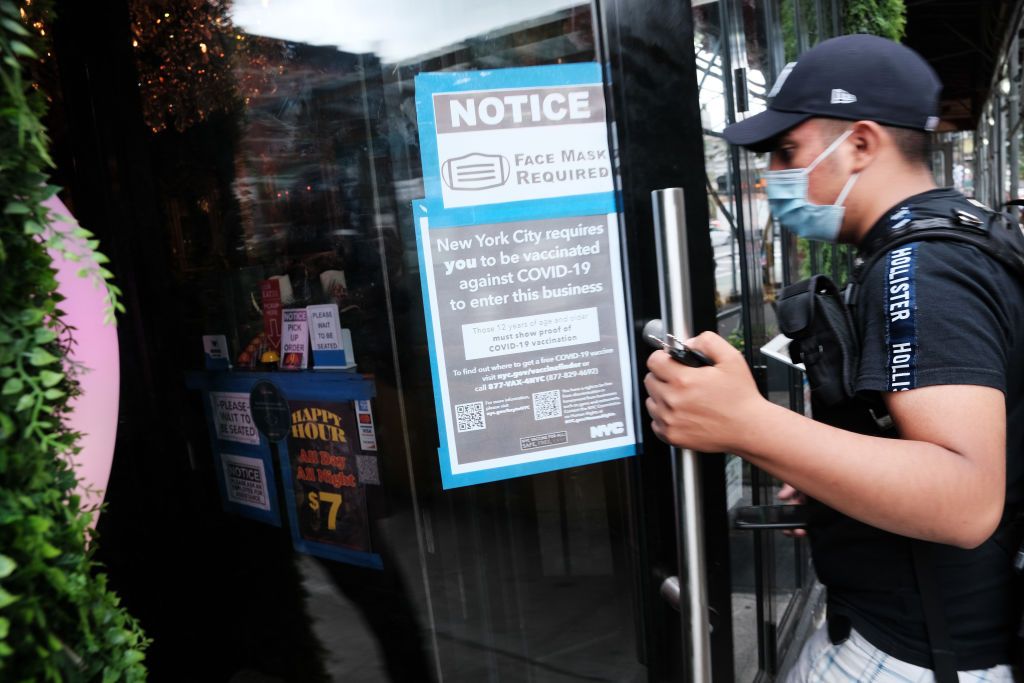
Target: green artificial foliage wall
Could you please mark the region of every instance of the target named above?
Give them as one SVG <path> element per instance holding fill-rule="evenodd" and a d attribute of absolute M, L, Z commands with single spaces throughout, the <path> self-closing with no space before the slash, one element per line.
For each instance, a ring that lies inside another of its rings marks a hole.
<path fill-rule="evenodd" d="M 905 33 L 906 17 L 906 9 L 904 0 L 845 0 L 843 15 L 843 32 L 847 34 L 860 33 L 873 34 L 896 41 L 901 41 Z"/>
<path fill-rule="evenodd" d="M 137 622 L 126 612 L 92 559 L 96 541 L 89 543 L 91 514 L 83 510 L 75 490 L 77 479 L 71 462 L 79 436 L 65 427 L 68 400 L 78 392 L 74 368 L 63 361 L 72 333 L 62 323 L 61 299 L 48 249 L 81 264 L 79 274 L 106 288 L 109 321 L 123 308 L 93 234 L 81 227 L 68 236 L 50 229 L 51 216 L 41 203 L 59 190 L 47 182 L 52 163 L 48 153 L 49 140 L 42 120 L 47 101 L 30 77 L 46 47 L 42 36 L 49 21 L 49 3 L 38 0 L 22 5 L 0 0 L 0 681 L 144 681 L 144 651 L 148 643 Z"/>

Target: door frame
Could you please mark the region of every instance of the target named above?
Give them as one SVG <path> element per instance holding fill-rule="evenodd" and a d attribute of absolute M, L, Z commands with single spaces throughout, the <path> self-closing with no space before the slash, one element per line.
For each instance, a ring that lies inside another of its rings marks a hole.
<path fill-rule="evenodd" d="M 625 250 L 629 264 L 627 286 L 632 305 L 635 358 L 638 374 L 637 407 L 643 404 L 640 386 L 650 348 L 640 334 L 645 321 L 661 317 L 651 191 L 667 187 L 683 187 L 693 296 L 692 317 L 695 332 L 716 329 L 713 252 L 710 240 L 696 63 L 693 45 L 694 27 L 690 0 L 668 4 L 655 0 L 603 0 L 594 11 L 601 25 L 600 45 L 606 61 L 606 81 L 614 148 L 618 151 L 621 212 L 625 215 Z M 638 537 L 646 563 L 640 562 L 640 629 L 651 680 L 683 680 L 681 618 L 658 593 L 663 578 L 676 573 L 678 534 L 670 521 L 675 518 L 673 491 L 664 482 L 672 481 L 669 448 L 656 437 L 644 412 L 640 411 L 641 456 L 635 459 L 631 484 L 637 504 Z M 733 681 L 733 663 L 729 539 L 723 457 L 701 458 L 700 479 L 704 501 L 705 563 L 711 626 L 711 661 L 715 681 Z"/>

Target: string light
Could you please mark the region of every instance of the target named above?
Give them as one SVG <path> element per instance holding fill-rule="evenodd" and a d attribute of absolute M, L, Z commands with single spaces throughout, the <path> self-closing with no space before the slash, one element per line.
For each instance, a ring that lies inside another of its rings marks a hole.
<path fill-rule="evenodd" d="M 263 39 L 250 39 L 233 26 L 230 15 L 233 0 L 174 0 L 173 5 L 170 0 L 130 0 L 131 32 L 146 125 L 155 133 L 171 128 L 181 131 L 216 114 L 236 111 L 254 95 L 269 88 L 272 63 L 280 61 L 283 46 L 280 42 Z"/>

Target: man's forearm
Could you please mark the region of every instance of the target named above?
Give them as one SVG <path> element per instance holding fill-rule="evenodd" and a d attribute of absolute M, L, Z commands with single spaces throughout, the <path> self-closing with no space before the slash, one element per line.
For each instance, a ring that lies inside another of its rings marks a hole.
<path fill-rule="evenodd" d="M 825 425 L 765 401 L 736 439 L 735 452 L 766 471 L 834 509 L 873 526 L 903 535 L 965 547 L 977 546 L 989 536 L 1002 512 L 1005 482 L 964 455 L 928 442 L 860 435 Z"/>

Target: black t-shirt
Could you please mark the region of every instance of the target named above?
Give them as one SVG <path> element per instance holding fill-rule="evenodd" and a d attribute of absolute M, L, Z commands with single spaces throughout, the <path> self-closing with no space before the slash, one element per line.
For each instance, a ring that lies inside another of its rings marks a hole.
<path fill-rule="evenodd" d="M 898 247 L 879 259 L 864 277 L 853 314 L 863 351 L 855 388 L 860 392 L 900 391 L 935 385 L 981 385 L 1001 390 L 1007 399 L 1007 505 L 1020 505 L 1024 499 L 1024 283 L 1003 265 L 973 245 L 950 241 L 920 241 Z M 830 613 L 847 617 L 861 634 L 876 646 L 898 658 L 925 667 L 930 667 L 929 649 L 907 539 L 860 523 L 820 505 L 810 520 L 812 552 L 819 577 L 828 588 Z M 1019 578 L 1011 568 L 1015 542 L 1008 533 L 1000 532 L 973 551 L 933 543 L 937 577 L 959 670 L 978 669 L 1010 662 L 1010 649 L 1021 616 Z M 983 211 L 953 190 L 939 189 L 913 196 L 887 212 L 867 237 L 899 227 L 902 221 L 951 216 L 951 209 L 962 209 L 980 217 Z M 913 473 L 907 473 L 907 486 L 913 486 Z M 935 500 L 937 510 L 947 503 Z"/>

